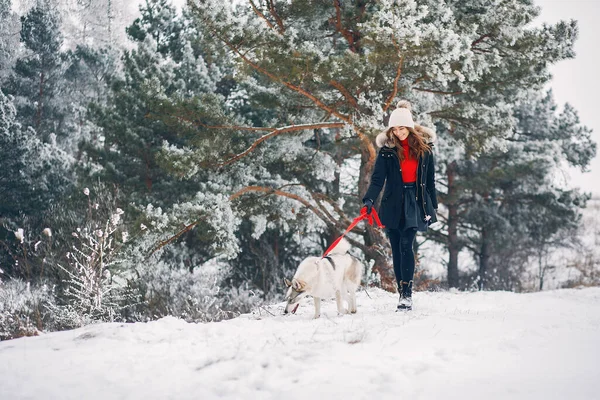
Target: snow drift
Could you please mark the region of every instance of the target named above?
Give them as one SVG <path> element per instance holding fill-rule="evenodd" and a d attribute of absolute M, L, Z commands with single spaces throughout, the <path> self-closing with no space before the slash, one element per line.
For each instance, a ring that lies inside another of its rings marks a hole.
<path fill-rule="evenodd" d="M 600 356 L 600 287 L 519 294 L 504 292 L 443 292 L 414 294 L 415 310 L 408 313 L 395 313 L 396 296 L 379 290 L 358 293 L 358 314 L 337 316 L 334 299 L 323 303 L 321 320 L 311 320 L 313 309 L 307 302 L 301 305 L 296 315 L 282 316 L 283 302 L 231 320 L 217 323 L 189 324 L 171 317 L 148 323 L 91 325 L 75 330 L 0 342 L 0 399 L 210 399 L 214 398 L 251 399 L 442 399 L 589 399 L 596 398 L 600 390 L 598 371 Z"/>

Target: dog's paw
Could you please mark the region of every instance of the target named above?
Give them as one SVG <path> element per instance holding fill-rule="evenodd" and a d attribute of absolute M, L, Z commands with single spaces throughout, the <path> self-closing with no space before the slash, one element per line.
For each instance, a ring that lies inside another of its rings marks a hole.
<path fill-rule="evenodd" d="M 320 316 L 320 314 L 315 314 L 313 317 L 313 319 L 318 319 Z"/>

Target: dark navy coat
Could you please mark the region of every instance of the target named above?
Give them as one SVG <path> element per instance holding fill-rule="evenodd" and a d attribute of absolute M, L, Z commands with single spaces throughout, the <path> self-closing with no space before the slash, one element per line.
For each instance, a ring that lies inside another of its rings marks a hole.
<path fill-rule="evenodd" d="M 388 228 L 395 229 L 399 227 L 403 209 L 402 209 L 404 190 L 400 162 L 395 148 L 383 146 L 377 156 L 369 187 L 363 199 L 370 199 L 375 203 L 381 191 L 385 184 L 379 215 L 382 223 Z M 422 217 L 431 216 L 428 222 L 430 224 L 437 222 L 436 212 L 438 205 L 435 184 L 435 170 L 433 154 L 429 150 L 418 160 L 416 196 L 416 202 L 423 212 Z"/>

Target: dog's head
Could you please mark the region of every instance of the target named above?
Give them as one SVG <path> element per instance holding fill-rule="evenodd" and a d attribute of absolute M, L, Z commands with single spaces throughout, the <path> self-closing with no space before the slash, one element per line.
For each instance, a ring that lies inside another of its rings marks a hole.
<path fill-rule="evenodd" d="M 286 306 L 284 310 L 284 315 L 290 312 L 295 313 L 299 305 L 300 300 L 307 295 L 306 290 L 306 284 L 304 281 L 293 278 L 291 282 L 286 278 L 284 278 L 284 282 L 287 288 L 287 291 L 285 299 L 287 302 Z"/>

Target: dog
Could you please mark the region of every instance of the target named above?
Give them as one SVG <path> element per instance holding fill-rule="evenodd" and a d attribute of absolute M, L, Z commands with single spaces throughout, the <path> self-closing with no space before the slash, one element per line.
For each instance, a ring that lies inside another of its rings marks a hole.
<path fill-rule="evenodd" d="M 360 284 L 364 269 L 363 264 L 357 259 L 347 253 L 351 246 L 347 240 L 343 239 L 325 258 L 317 257 L 308 257 L 301 262 L 292 280 L 284 279 L 284 283 L 288 287 L 285 299 L 287 303 L 284 310 L 284 315 L 290 312 L 295 313 L 299 305 L 299 301 L 306 296 L 313 296 L 315 309 L 314 319 L 320 317 L 321 298 L 330 298 L 335 296 L 338 314 L 356 313 L 356 290 Z M 348 303 L 348 311 L 344 308 L 343 303 L 345 299 Z"/>

